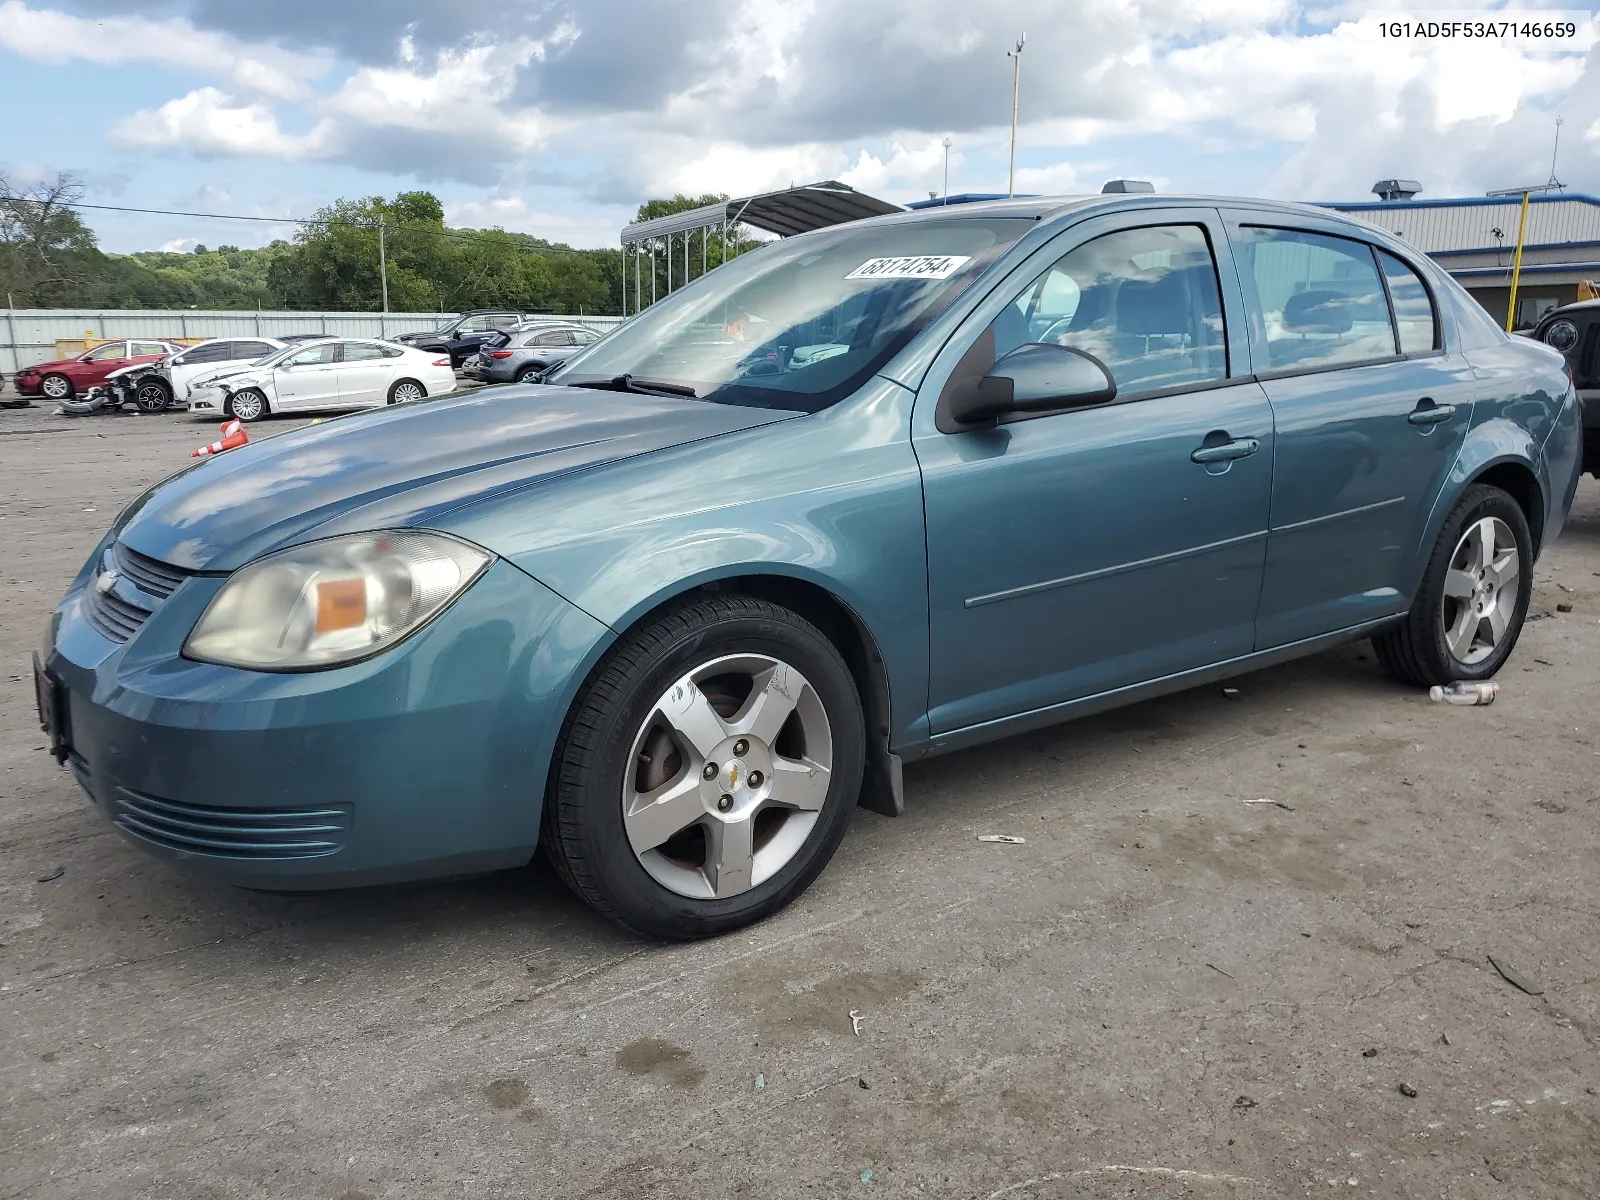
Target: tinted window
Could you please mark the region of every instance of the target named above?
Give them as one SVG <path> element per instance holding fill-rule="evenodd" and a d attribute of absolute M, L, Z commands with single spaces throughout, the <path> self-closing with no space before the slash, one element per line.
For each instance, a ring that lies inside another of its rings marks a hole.
<path fill-rule="evenodd" d="M 253 361 L 274 352 L 274 347 L 267 343 L 258 341 L 237 341 L 232 343 L 230 357 L 234 359 L 240 359 Z"/>
<path fill-rule="evenodd" d="M 231 344 L 226 342 L 214 342 L 196 346 L 184 351 L 176 361 L 178 365 L 190 366 L 223 361 L 232 356 L 227 352 Z"/>
<path fill-rule="evenodd" d="M 1437 324 L 1430 294 L 1417 274 L 1403 262 L 1387 252 L 1379 250 L 1379 256 L 1393 304 L 1401 353 L 1419 353 L 1438 347 Z"/>
<path fill-rule="evenodd" d="M 323 343 L 299 351 L 288 358 L 285 365 L 297 367 L 338 362 L 339 343 Z"/>
<path fill-rule="evenodd" d="M 557 346 L 564 346 L 572 344 L 570 334 L 562 330 L 556 330 L 536 334 L 528 344 L 534 346 L 550 347 Z"/>
<path fill-rule="evenodd" d="M 381 348 L 376 345 L 368 343 L 346 342 L 344 346 L 343 361 L 347 363 L 358 361 L 380 360 L 384 357 Z"/>
<path fill-rule="evenodd" d="M 1270 370 L 1310 368 L 1395 356 L 1395 341 L 1386 298 L 1369 245 L 1365 243 L 1301 231 L 1245 227 L 1238 250 L 1241 267 L 1258 298 Z"/>
<path fill-rule="evenodd" d="M 1087 242 L 1066 254 L 997 317 L 993 326 L 997 358 L 1026 343 L 1054 343 L 1086 351 L 1105 363 L 1122 394 L 1217 380 L 1227 377 L 1225 332 L 1215 262 L 1203 228 L 1196 226 L 1167 226 L 1118 231 Z"/>
<path fill-rule="evenodd" d="M 520 318 L 514 314 L 505 314 L 491 317 L 489 321 L 490 328 L 501 330 L 514 329 L 520 322 Z"/>
<path fill-rule="evenodd" d="M 984 271 L 991 261 L 1035 225 L 1031 219 L 973 216 L 878 223 L 849 223 L 772 242 L 737 257 L 652 305 L 552 377 L 558 383 L 594 383 L 627 374 L 639 380 L 692 389 L 701 400 L 813 413 L 849 396 Z"/>

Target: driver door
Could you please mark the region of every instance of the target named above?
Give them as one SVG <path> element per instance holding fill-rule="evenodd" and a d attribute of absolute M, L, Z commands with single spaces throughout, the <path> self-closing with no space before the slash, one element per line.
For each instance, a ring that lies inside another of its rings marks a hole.
<path fill-rule="evenodd" d="M 75 386 L 80 389 L 102 383 L 111 372 L 129 364 L 128 343 L 123 341 L 105 343 L 82 355 L 67 373 Z"/>
<path fill-rule="evenodd" d="M 930 726 L 935 738 L 1194 670 L 1251 653 L 1263 572 L 1272 482 L 1273 416 L 1266 395 L 1252 377 L 1240 297 L 1226 238 L 1214 209 L 1190 208 L 1103 217 L 1073 227 L 1027 261 L 984 301 L 945 348 L 919 390 L 913 422 L 914 447 L 923 471 L 930 595 Z M 1118 386 L 1113 401 L 1073 410 L 1015 416 L 989 428 L 961 428 L 939 413 L 951 377 L 982 376 L 1008 351 L 1043 340 L 1085 351 L 1104 363 Z"/>
<path fill-rule="evenodd" d="M 275 410 L 286 411 L 337 407 L 340 402 L 339 374 L 342 345 L 336 341 L 311 346 L 290 357 L 276 368 L 274 381 L 276 393 Z"/>

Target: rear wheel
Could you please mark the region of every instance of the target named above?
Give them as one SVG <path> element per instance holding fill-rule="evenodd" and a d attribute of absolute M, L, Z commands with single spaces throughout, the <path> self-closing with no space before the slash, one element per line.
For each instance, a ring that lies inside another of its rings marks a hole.
<path fill-rule="evenodd" d="M 531 363 L 521 367 L 517 372 L 515 378 L 515 382 L 520 383 L 527 382 L 530 377 L 536 375 L 544 369 L 544 364 Z"/>
<path fill-rule="evenodd" d="M 227 414 L 247 423 L 262 419 L 269 411 L 268 401 L 259 389 L 249 388 L 233 393 L 226 405 Z"/>
<path fill-rule="evenodd" d="M 172 396 L 171 392 L 163 380 L 156 378 L 140 381 L 134 392 L 135 407 L 142 413 L 158 413 L 164 411 L 170 403 Z"/>
<path fill-rule="evenodd" d="M 622 640 L 596 670 L 570 713 L 559 740 L 546 797 L 543 840 L 547 854 L 568 884 L 599 912 L 640 933 L 676 939 L 716 935 L 760 919 L 787 904 L 819 874 L 845 834 L 860 790 L 865 742 L 861 704 L 850 672 L 835 647 L 804 618 L 768 602 L 735 595 L 711 595 L 669 610 Z"/>
<path fill-rule="evenodd" d="M 423 399 L 427 394 L 425 389 L 419 382 L 409 379 L 402 379 L 393 384 L 388 395 L 388 404 L 394 404 Z"/>
<path fill-rule="evenodd" d="M 41 393 L 49 399 L 58 401 L 72 398 L 75 394 L 75 389 L 70 380 L 66 376 L 56 373 L 46 375 L 41 381 L 40 386 Z"/>
<path fill-rule="evenodd" d="M 1446 520 L 1411 609 L 1401 627 L 1373 639 L 1376 655 L 1387 670 L 1401 680 L 1419 687 L 1492 678 L 1509 656 L 1523 627 L 1532 589 L 1533 545 L 1525 514 L 1512 496 L 1490 485 L 1470 486 Z"/>

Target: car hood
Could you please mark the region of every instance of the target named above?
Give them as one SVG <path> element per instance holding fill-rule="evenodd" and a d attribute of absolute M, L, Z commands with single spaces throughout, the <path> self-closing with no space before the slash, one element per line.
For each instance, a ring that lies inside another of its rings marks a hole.
<path fill-rule="evenodd" d="M 793 413 L 663 397 L 549 386 L 510 388 L 427 400 L 352 415 L 265 440 L 205 460 L 154 487 L 124 515 L 120 538 L 129 548 L 166 563 L 196 571 L 229 571 L 268 551 L 308 539 L 368 529 L 423 526 L 454 508 L 575 470 L 797 416 Z"/>
<path fill-rule="evenodd" d="M 56 360 L 20 367 L 17 373 L 37 372 L 41 373 L 66 367 L 81 364 L 77 358 Z"/>

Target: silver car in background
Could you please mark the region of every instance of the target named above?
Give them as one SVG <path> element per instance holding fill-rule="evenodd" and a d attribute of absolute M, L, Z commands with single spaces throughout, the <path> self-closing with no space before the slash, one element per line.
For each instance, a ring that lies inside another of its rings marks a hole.
<path fill-rule="evenodd" d="M 465 373 L 486 382 L 523 382 L 536 373 L 562 361 L 601 338 L 599 333 L 584 326 L 565 322 L 527 322 L 481 346 L 476 357 L 467 361 Z"/>

